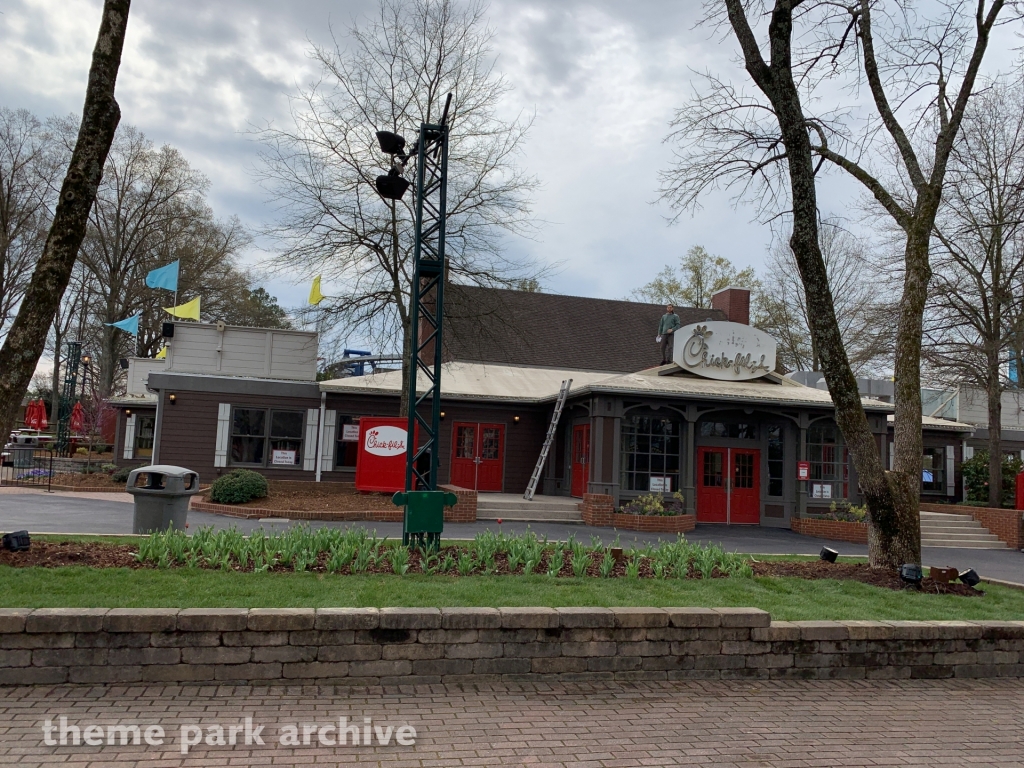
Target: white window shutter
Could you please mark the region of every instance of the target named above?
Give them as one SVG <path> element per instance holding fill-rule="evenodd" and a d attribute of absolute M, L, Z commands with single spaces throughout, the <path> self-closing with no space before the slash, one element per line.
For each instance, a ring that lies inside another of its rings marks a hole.
<path fill-rule="evenodd" d="M 971 460 L 974 456 L 974 446 L 964 446 L 964 461 Z"/>
<path fill-rule="evenodd" d="M 214 465 L 216 467 L 223 467 L 227 466 L 229 440 L 230 438 L 231 406 L 229 403 L 220 403 L 218 410 L 217 435 L 216 434 Z"/>
<path fill-rule="evenodd" d="M 303 471 L 316 471 L 317 444 L 319 413 L 319 409 L 311 408 L 307 410 L 305 437 L 303 448 Z"/>
<path fill-rule="evenodd" d="M 323 453 L 321 459 L 321 472 L 328 472 L 334 470 L 334 461 L 336 442 L 336 434 L 337 410 L 326 410 L 324 422 Z"/>
<path fill-rule="evenodd" d="M 134 459 L 134 453 L 135 430 L 136 420 L 136 415 L 132 414 L 126 418 L 126 423 L 124 436 L 123 459 Z"/>
<path fill-rule="evenodd" d="M 946 446 L 945 451 L 946 481 L 946 496 L 955 496 L 955 468 L 954 464 L 955 452 L 955 446 Z"/>

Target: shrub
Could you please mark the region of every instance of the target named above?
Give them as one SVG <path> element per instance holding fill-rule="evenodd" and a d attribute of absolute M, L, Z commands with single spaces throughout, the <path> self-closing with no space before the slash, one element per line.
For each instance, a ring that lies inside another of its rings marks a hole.
<path fill-rule="evenodd" d="M 105 463 L 100 466 L 101 471 L 108 473 L 112 473 L 118 470 L 117 465 L 112 463 Z"/>
<path fill-rule="evenodd" d="M 115 482 L 122 483 L 127 483 L 129 475 L 133 468 L 131 467 L 122 467 L 114 470 L 111 475 L 111 479 Z"/>
<path fill-rule="evenodd" d="M 830 504 L 829 513 L 814 516 L 819 519 L 849 522 L 867 522 L 867 506 L 862 506 L 852 505 L 845 501 L 838 502 L 834 501 Z"/>
<path fill-rule="evenodd" d="M 268 484 L 266 478 L 254 471 L 243 469 L 235 469 L 229 473 L 216 479 L 211 485 L 210 500 L 217 503 L 236 504 L 244 503 L 255 499 L 267 497 L 268 491 Z"/>
<path fill-rule="evenodd" d="M 84 447 L 78 447 L 75 451 L 75 455 L 82 456 L 88 456 L 89 452 L 88 448 Z"/>
<path fill-rule="evenodd" d="M 989 455 L 987 451 L 980 450 L 975 452 L 974 456 L 961 464 L 966 488 L 966 504 L 988 505 L 988 488 L 989 472 L 988 467 Z M 1015 479 L 1024 464 L 1018 456 L 1004 455 L 1002 465 L 1002 489 L 1001 506 L 1011 508 L 1015 506 Z"/>
<path fill-rule="evenodd" d="M 626 504 L 619 510 L 621 514 L 652 516 L 674 516 L 684 514 L 685 510 L 684 500 L 681 493 L 675 492 L 672 497 L 666 500 L 661 495 L 652 493 L 643 495 Z"/>

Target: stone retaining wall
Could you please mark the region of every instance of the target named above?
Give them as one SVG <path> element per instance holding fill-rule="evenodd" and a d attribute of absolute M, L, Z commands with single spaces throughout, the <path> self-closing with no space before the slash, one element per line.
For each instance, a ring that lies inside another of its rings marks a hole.
<path fill-rule="evenodd" d="M 749 678 L 871 679 L 890 678 L 1024 677 L 1024 622 L 889 622 L 845 621 L 771 622 L 768 613 L 750 608 L 452 608 L 332 608 L 328 609 L 0 609 L 0 685 L 165 682 L 207 683 L 220 681 L 287 684 L 404 685 L 466 682 L 636 679 Z"/>

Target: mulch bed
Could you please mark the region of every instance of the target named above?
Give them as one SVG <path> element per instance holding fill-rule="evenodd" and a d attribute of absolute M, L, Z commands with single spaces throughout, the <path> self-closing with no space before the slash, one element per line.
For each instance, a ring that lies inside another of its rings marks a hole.
<path fill-rule="evenodd" d="M 15 567 L 57 567 L 73 565 L 100 568 L 157 568 L 153 563 L 139 563 L 134 556 L 138 549 L 130 545 L 37 541 L 33 542 L 29 550 L 15 553 L 0 549 L 0 565 Z M 901 590 L 906 588 L 897 572 L 871 568 L 865 563 L 828 563 L 821 561 L 752 561 L 754 576 L 791 577 L 812 580 L 824 579 L 851 580 L 886 589 Z M 982 596 L 984 592 L 959 583 L 943 584 L 926 577 L 921 586 L 921 592 L 933 594 L 948 594 L 964 596 Z M 523 565 L 510 572 L 506 554 L 497 554 L 494 559 L 493 573 L 497 575 L 522 575 Z M 370 565 L 364 574 L 394 574 L 391 564 L 385 559 L 376 565 Z M 600 577 L 601 553 L 591 553 L 587 576 Z M 408 573 L 423 573 L 422 559 L 419 551 L 411 551 Z M 563 552 L 564 559 L 559 572 L 560 578 L 573 576 L 570 552 Z M 328 553 L 321 553 L 318 560 L 309 570 L 313 572 L 328 572 Z M 449 553 L 457 560 L 464 548 L 449 545 L 440 550 L 439 563 Z M 534 573 L 543 574 L 548 572 L 550 553 L 546 550 Z M 640 578 L 654 577 L 651 562 L 645 558 L 641 563 Z M 617 562 L 611 576 L 617 578 L 625 578 L 626 561 Z M 700 579 L 702 575 L 691 566 L 687 579 Z M 292 569 L 278 565 L 270 570 L 276 572 L 288 572 Z M 352 573 L 350 564 L 336 575 L 348 575 Z M 728 578 L 716 569 L 711 578 Z M 443 575 L 460 576 L 456 567 Z M 216 567 L 200 562 L 197 567 L 212 569 Z M 484 573 L 478 567 L 473 574 Z"/>
<path fill-rule="evenodd" d="M 77 487 L 92 489 L 113 490 L 125 491 L 125 482 L 115 482 L 110 475 L 104 472 L 95 472 L 91 474 L 55 474 L 52 478 L 51 483 L 56 486 Z"/>
<path fill-rule="evenodd" d="M 347 511 L 392 510 L 400 509 L 391 502 L 391 494 L 373 493 L 363 493 L 351 487 L 339 484 L 335 487 L 325 484 L 305 484 L 311 487 L 278 486 L 271 482 L 268 496 L 242 504 L 231 504 L 232 507 L 254 507 L 284 512 L 293 511 Z M 208 503 L 216 503 L 206 495 L 202 500 Z"/>
<path fill-rule="evenodd" d="M 821 579 L 852 580 L 878 587 L 897 590 L 906 588 L 897 571 L 872 568 L 865 563 L 831 563 L 818 560 L 797 562 L 785 561 L 752 562 L 752 568 L 756 576 L 780 576 L 800 578 L 812 580 Z M 981 596 L 984 592 L 959 583 L 941 583 L 925 577 L 921 585 L 921 591 L 933 594 L 950 594 L 966 596 Z"/>

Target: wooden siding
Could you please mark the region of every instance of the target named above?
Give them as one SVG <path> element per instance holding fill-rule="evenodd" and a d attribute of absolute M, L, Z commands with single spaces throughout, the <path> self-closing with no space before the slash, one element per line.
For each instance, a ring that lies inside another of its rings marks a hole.
<path fill-rule="evenodd" d="M 214 374 L 315 382 L 316 374 L 317 341 L 315 333 L 231 327 L 219 332 L 214 325 L 176 322 L 174 339 L 169 340 L 167 372 Z"/>

